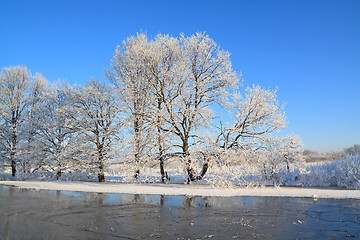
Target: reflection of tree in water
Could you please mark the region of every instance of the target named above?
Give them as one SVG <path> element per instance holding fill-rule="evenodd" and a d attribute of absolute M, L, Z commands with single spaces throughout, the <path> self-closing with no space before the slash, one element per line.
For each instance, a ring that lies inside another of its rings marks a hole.
<path fill-rule="evenodd" d="M 103 193 L 97 193 L 96 198 L 98 204 L 101 205 L 104 203 L 104 198 L 106 198 L 106 195 Z"/>
<path fill-rule="evenodd" d="M 134 202 L 136 203 L 140 203 L 140 195 L 138 194 L 134 194 Z"/>
<path fill-rule="evenodd" d="M 164 205 L 165 200 L 165 196 L 163 195 L 161 195 L 160 198 L 160 205 Z"/>
<path fill-rule="evenodd" d="M 185 207 L 192 208 L 190 207 L 202 208 L 206 208 L 211 206 L 211 204 L 208 197 L 204 197 L 198 196 L 194 197 L 193 196 L 189 197 L 183 197 L 183 204 L 182 204 L 185 209 Z"/>

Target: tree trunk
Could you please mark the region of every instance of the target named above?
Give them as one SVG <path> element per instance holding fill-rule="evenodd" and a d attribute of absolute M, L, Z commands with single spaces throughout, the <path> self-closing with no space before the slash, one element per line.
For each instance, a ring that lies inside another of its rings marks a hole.
<path fill-rule="evenodd" d="M 191 166 L 191 160 L 188 160 L 187 165 L 187 169 L 188 177 L 187 184 L 189 184 L 193 181 L 194 181 L 198 180 L 196 178 L 196 172 Z"/>
<path fill-rule="evenodd" d="M 101 182 L 105 182 L 105 177 L 103 172 L 99 172 L 98 177 L 98 181 Z"/>
<path fill-rule="evenodd" d="M 201 180 L 205 175 L 209 167 L 209 163 L 207 162 L 206 161 L 203 165 L 202 169 L 199 175 L 199 179 L 197 180 Z"/>
<path fill-rule="evenodd" d="M 192 182 L 190 181 L 195 181 L 195 177 L 196 173 L 194 169 L 193 169 L 191 165 L 191 161 L 189 151 L 188 139 L 186 136 L 183 141 L 183 155 L 185 158 L 186 164 L 186 168 L 188 175 L 187 184 L 189 184 Z"/>
<path fill-rule="evenodd" d="M 15 177 L 16 175 L 16 161 L 12 160 L 11 161 L 12 175 L 12 177 Z"/>
<path fill-rule="evenodd" d="M 162 183 L 165 183 L 167 180 L 167 176 L 165 175 L 164 164 L 164 152 L 162 146 L 161 130 L 159 126 L 158 127 L 158 142 L 159 158 L 159 162 L 161 177 Z"/>
<path fill-rule="evenodd" d="M 140 151 L 140 131 L 139 120 L 135 119 L 134 123 L 135 139 L 135 155 L 134 153 L 135 161 L 135 166 L 138 168 L 135 170 L 134 177 L 135 179 L 139 179 L 140 175 L 140 167 L 139 169 L 140 163 L 140 159 L 139 155 Z"/>
<path fill-rule="evenodd" d="M 139 179 L 140 175 L 140 171 L 141 170 L 137 169 L 134 174 L 134 178 L 137 179 Z"/>
<path fill-rule="evenodd" d="M 200 173 L 198 175 L 197 172 L 192 168 L 191 164 L 191 160 L 189 157 L 189 151 L 188 138 L 185 138 L 183 142 L 183 152 L 185 157 L 188 158 L 186 163 L 187 171 L 188 175 L 187 184 L 189 184 L 193 181 L 197 181 L 202 179 L 205 175 L 209 167 L 209 161 L 206 157 L 205 154 L 203 154 L 204 158 L 204 162 Z"/>
<path fill-rule="evenodd" d="M 162 183 L 165 183 L 167 181 L 167 177 L 165 173 L 164 166 L 164 160 L 162 155 L 160 158 L 160 170 Z"/>
<path fill-rule="evenodd" d="M 97 146 L 98 150 L 98 162 L 99 166 L 98 181 L 101 182 L 105 182 L 104 168 L 103 164 L 104 158 L 103 149 L 103 145 L 98 144 L 100 145 Z"/>
<path fill-rule="evenodd" d="M 269 180 L 274 180 L 274 168 L 275 167 L 271 166 L 269 176 Z"/>
<path fill-rule="evenodd" d="M 288 172 L 290 172 L 290 164 L 288 160 L 286 161 L 287 167 Z"/>
<path fill-rule="evenodd" d="M 267 175 L 266 166 L 267 165 L 263 164 L 264 169 L 263 169 L 265 177 L 266 182 L 268 179 Z"/>
<path fill-rule="evenodd" d="M 191 167 L 188 167 L 187 172 L 188 170 L 188 182 L 186 183 L 189 183 L 193 181 L 197 181 L 202 179 L 205 175 L 209 167 L 209 163 L 207 158 L 204 155 L 204 158 L 205 162 L 204 162 L 201 170 L 199 174 L 197 174 L 195 170 Z"/>
<path fill-rule="evenodd" d="M 101 182 L 105 182 L 105 177 L 103 169 L 103 165 L 104 164 L 100 163 L 98 177 L 98 181 Z"/>
<path fill-rule="evenodd" d="M 164 165 L 164 157 L 163 142 L 161 126 L 161 118 L 159 115 L 157 118 L 157 124 L 158 142 L 159 160 L 159 164 L 161 176 L 162 183 L 165 183 L 167 180 L 167 175 L 165 174 Z M 158 104 L 157 108 L 158 108 L 160 112 L 162 108 L 162 102 L 161 98 L 158 98 L 157 100 Z"/>
<path fill-rule="evenodd" d="M 56 178 L 57 180 L 61 180 L 61 178 L 62 172 L 60 168 L 57 173 Z"/>
<path fill-rule="evenodd" d="M 16 148 L 17 141 L 16 128 L 14 124 L 13 125 L 13 131 L 11 140 L 10 151 L 10 157 L 12 172 L 12 177 L 15 177 L 16 175 L 16 162 L 15 158 Z"/>

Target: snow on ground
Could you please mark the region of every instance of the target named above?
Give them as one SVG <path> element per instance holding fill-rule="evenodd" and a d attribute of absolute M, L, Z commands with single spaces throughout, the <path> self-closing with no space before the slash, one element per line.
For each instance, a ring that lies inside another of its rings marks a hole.
<path fill-rule="evenodd" d="M 329 198 L 344 199 L 348 198 L 355 199 L 360 199 L 360 190 L 330 189 L 309 188 L 291 187 L 258 187 L 248 188 L 244 187 L 222 188 L 217 188 L 207 185 L 194 184 L 190 185 L 178 184 L 135 184 L 113 183 L 78 182 L 60 182 L 62 181 L 52 182 L 26 181 L 0 181 L 0 184 L 15 186 L 21 188 L 30 188 L 38 190 L 42 189 L 47 190 L 56 190 L 71 191 L 90 192 L 113 193 L 142 194 L 171 195 L 198 196 L 218 196 L 222 197 L 245 196 L 249 196 L 260 197 L 264 196 L 271 197 L 308 197 L 316 199 L 325 198 Z"/>

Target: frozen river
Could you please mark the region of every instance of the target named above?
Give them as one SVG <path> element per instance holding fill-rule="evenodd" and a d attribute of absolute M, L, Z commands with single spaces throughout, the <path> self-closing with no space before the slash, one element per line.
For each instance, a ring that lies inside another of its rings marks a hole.
<path fill-rule="evenodd" d="M 274 197 L 192 197 L 147 195 L 84 193 L 78 192 L 24 189 L 0 185 L 0 239 L 210 239 L 338 239 L 360 238 L 360 200 L 348 199 L 325 199 Z"/>

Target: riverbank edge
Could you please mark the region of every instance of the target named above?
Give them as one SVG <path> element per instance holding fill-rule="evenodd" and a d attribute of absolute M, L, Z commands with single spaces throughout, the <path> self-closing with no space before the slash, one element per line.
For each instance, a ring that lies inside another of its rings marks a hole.
<path fill-rule="evenodd" d="M 221 188 L 217 188 L 207 185 L 193 184 L 189 185 L 181 184 L 147 184 L 143 183 L 139 184 L 115 183 L 77 182 L 68 181 L 64 182 L 22 181 L 0 181 L 0 184 L 13 186 L 20 188 L 25 188 L 39 190 L 52 190 L 101 193 L 112 193 L 158 195 L 187 196 L 227 197 L 239 197 L 243 196 L 256 197 L 284 197 L 324 199 L 360 199 L 360 190 L 334 189 L 327 189 L 292 187 L 243 187 Z"/>

